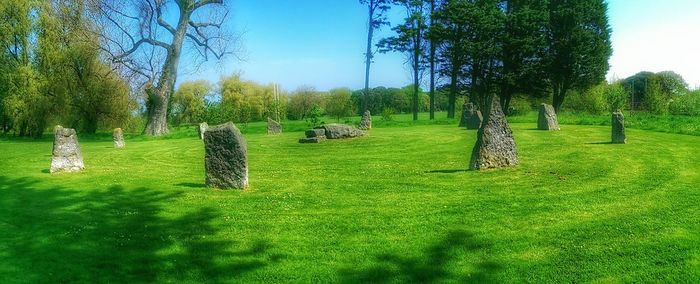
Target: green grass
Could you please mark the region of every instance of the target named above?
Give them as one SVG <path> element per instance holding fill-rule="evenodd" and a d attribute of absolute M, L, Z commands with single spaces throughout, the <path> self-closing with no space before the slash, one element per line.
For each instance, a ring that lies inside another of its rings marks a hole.
<path fill-rule="evenodd" d="M 297 144 L 306 125 L 302 122 L 288 122 L 286 134 L 274 136 L 263 135 L 264 124 L 254 122 L 243 128 L 248 141 L 251 188 L 246 191 L 223 191 L 204 188 L 203 146 L 191 127 L 178 128 L 166 139 L 127 136 L 127 149 L 115 150 L 107 134 L 80 138 L 87 169 L 79 174 L 49 175 L 51 140 L 5 139 L 0 144 L 0 282 L 111 282 L 122 283 L 155 282 L 516 282 L 651 282 L 696 283 L 700 281 L 700 137 L 628 129 L 628 145 L 610 145 L 610 127 L 566 125 L 561 132 L 535 132 L 533 123 L 513 123 L 521 164 L 515 168 L 479 172 L 465 171 L 476 132 L 461 130 L 448 119 L 429 125 L 414 124 L 397 115 L 397 122 L 385 123 L 376 118 L 370 137 L 319 144 Z"/>

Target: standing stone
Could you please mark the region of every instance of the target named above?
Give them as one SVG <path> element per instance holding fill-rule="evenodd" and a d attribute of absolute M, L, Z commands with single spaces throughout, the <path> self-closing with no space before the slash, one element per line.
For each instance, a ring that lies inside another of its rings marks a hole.
<path fill-rule="evenodd" d="M 370 130 L 372 127 L 372 119 L 371 114 L 369 110 L 366 110 L 363 115 L 360 123 L 358 128 L 361 130 Z"/>
<path fill-rule="evenodd" d="M 624 116 L 620 110 L 618 110 L 612 114 L 612 144 L 626 144 L 626 138 L 624 122 Z"/>
<path fill-rule="evenodd" d="M 50 173 L 63 172 L 78 172 L 84 169 L 84 164 L 76 132 L 74 129 L 64 128 L 60 126 L 56 126 L 54 133 L 53 152 Z"/>
<path fill-rule="evenodd" d="M 322 142 L 326 140 L 325 131 L 325 130 L 321 128 L 322 129 L 313 129 L 305 131 L 305 134 L 306 138 L 301 138 L 298 143 L 318 143 Z"/>
<path fill-rule="evenodd" d="M 206 122 L 202 122 L 201 124 L 200 122 L 198 129 L 197 129 L 200 139 L 204 140 L 204 134 L 207 130 L 208 128 L 208 124 Z"/>
<path fill-rule="evenodd" d="M 123 135 L 123 132 L 121 128 L 115 128 L 113 131 L 113 137 L 114 147 L 118 149 L 124 148 L 125 147 L 125 143 Z"/>
<path fill-rule="evenodd" d="M 463 105 L 463 109 L 462 116 L 460 122 L 460 127 L 465 127 L 468 129 L 479 129 L 483 121 L 483 117 L 481 111 L 477 110 L 473 103 L 466 103 Z"/>
<path fill-rule="evenodd" d="M 267 120 L 267 133 L 270 134 L 274 135 L 283 133 L 282 132 L 282 127 L 280 123 L 268 117 Z"/>
<path fill-rule="evenodd" d="M 547 130 L 556 131 L 560 130 L 555 110 L 554 110 L 553 106 L 542 103 L 539 108 L 538 127 L 539 130 Z"/>
<path fill-rule="evenodd" d="M 476 143 L 473 149 L 469 168 L 472 170 L 478 170 L 514 166 L 518 164 L 517 150 L 511 129 L 508 124 L 497 97 L 492 98 L 491 108 L 486 115 L 487 120 L 479 130 Z"/>
<path fill-rule="evenodd" d="M 206 186 L 224 189 L 245 189 L 248 185 L 248 168 L 247 149 L 246 142 L 238 128 L 233 123 L 229 122 L 228 123 L 209 128 L 204 132 L 205 156 L 205 164 Z"/>

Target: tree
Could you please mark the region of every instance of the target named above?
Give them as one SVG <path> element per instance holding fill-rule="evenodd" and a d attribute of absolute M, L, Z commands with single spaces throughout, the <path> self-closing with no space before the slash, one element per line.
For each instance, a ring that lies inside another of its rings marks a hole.
<path fill-rule="evenodd" d="M 311 113 L 312 108 L 315 106 L 320 106 L 321 100 L 319 93 L 312 87 L 308 86 L 302 86 L 295 91 L 291 94 L 288 109 L 288 118 L 295 120 L 300 119 L 304 119 L 308 118 Z"/>
<path fill-rule="evenodd" d="M 220 60 L 225 55 L 232 54 L 235 46 L 231 36 L 226 32 L 223 25 L 228 13 L 223 0 L 134 0 L 126 1 L 90 0 L 95 2 L 96 22 L 100 24 L 102 32 L 100 34 L 102 49 L 117 63 L 124 67 L 127 72 L 146 81 L 144 88 L 148 113 L 148 120 L 144 133 L 148 135 L 158 136 L 168 133 L 167 120 L 168 105 L 176 81 L 180 59 L 183 53 L 183 44 L 187 39 L 199 56 L 206 61 L 211 55 Z"/>
<path fill-rule="evenodd" d="M 505 5 L 505 35 L 503 39 L 503 48 L 502 52 L 503 70 L 500 98 L 501 105 L 505 113 L 508 113 L 509 105 L 514 94 L 519 93 L 528 94 L 533 97 L 541 97 L 547 94 L 548 81 L 546 71 L 546 67 L 548 37 L 546 32 L 549 20 L 547 1 L 535 0 L 506 0 Z"/>
<path fill-rule="evenodd" d="M 366 66 L 365 71 L 365 82 L 363 104 L 363 112 L 368 110 L 369 90 L 369 85 L 370 67 L 374 54 L 372 50 L 373 37 L 375 29 L 379 29 L 383 25 L 388 24 L 385 14 L 389 7 L 390 0 L 359 0 L 360 4 L 367 5 L 368 11 L 368 25 L 367 44 L 365 56 L 365 62 Z"/>
<path fill-rule="evenodd" d="M 405 53 L 412 70 L 413 84 L 412 112 L 414 121 L 418 119 L 420 75 L 423 68 L 423 59 L 425 51 L 425 35 L 427 28 L 425 16 L 425 5 L 424 0 L 393 0 L 394 3 L 401 6 L 405 9 L 407 15 L 403 23 L 391 28 L 397 35 L 380 40 L 379 44 L 380 48 L 380 52 L 386 52 L 393 51 Z"/>
<path fill-rule="evenodd" d="M 585 89 L 603 81 L 606 74 L 610 67 L 608 61 L 612 53 L 611 42 L 611 30 L 608 22 L 607 11 L 607 3 L 603 0 L 550 0 L 549 7 L 549 27 L 550 33 L 548 70 L 553 94 L 553 105 L 556 111 L 560 110 L 569 89 Z"/>
<path fill-rule="evenodd" d="M 182 83 L 174 94 L 171 114 L 177 123 L 194 123 L 201 122 L 204 114 L 206 103 L 205 99 L 212 91 L 212 86 L 207 80 L 196 80 Z"/>
<path fill-rule="evenodd" d="M 326 114 L 335 118 L 336 118 L 339 122 L 341 118 L 347 117 L 352 115 L 355 111 L 351 98 L 352 90 L 345 88 L 339 88 L 337 89 L 333 89 L 329 91 L 329 97 L 325 108 Z"/>
<path fill-rule="evenodd" d="M 429 109 L 429 119 L 432 120 L 435 118 L 435 97 L 436 63 L 437 38 L 430 32 L 429 41 L 429 57 L 428 59 L 430 67 L 429 66 L 430 85 L 429 98 L 430 96 Z M 436 11 L 438 7 L 439 3 L 435 0 L 429 0 L 430 10 L 429 23 L 430 21 L 429 27 L 430 25 L 431 29 L 434 24 L 436 17 Z"/>

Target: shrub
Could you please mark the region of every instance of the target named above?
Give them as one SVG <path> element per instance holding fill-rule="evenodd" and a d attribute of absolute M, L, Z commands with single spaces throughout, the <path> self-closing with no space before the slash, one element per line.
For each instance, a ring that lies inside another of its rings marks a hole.
<path fill-rule="evenodd" d="M 532 111 L 532 107 L 530 103 L 526 98 L 518 96 L 514 97 L 513 97 L 508 108 L 507 114 L 510 116 L 516 116 L 525 115 Z"/>
<path fill-rule="evenodd" d="M 669 113 L 676 115 L 700 115 L 700 90 L 696 90 L 696 91 L 677 96 L 670 102 L 669 107 Z"/>
<path fill-rule="evenodd" d="M 606 103 L 605 96 L 607 85 L 605 84 L 599 84 L 583 92 L 575 91 L 570 91 L 567 96 L 565 103 L 565 109 L 576 112 L 584 112 L 594 114 L 600 114 L 605 112 L 606 108 Z"/>
<path fill-rule="evenodd" d="M 393 108 L 384 108 L 382 112 L 382 117 L 383 121 L 392 121 L 393 119 L 392 117 L 395 112 Z"/>
<path fill-rule="evenodd" d="M 611 84 L 606 87 L 605 96 L 607 103 L 607 107 L 608 111 L 613 112 L 617 110 L 621 110 L 625 109 L 628 105 L 628 100 L 630 95 L 628 91 L 622 86 L 620 82 L 616 82 Z"/>

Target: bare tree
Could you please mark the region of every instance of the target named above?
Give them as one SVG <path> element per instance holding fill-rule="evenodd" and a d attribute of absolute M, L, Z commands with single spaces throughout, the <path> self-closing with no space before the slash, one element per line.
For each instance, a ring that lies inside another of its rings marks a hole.
<path fill-rule="evenodd" d="M 370 67 L 374 54 L 372 48 L 373 37 L 375 29 L 379 29 L 383 25 L 388 24 L 385 13 L 390 7 L 390 0 L 359 0 L 360 4 L 367 5 L 368 11 L 368 25 L 367 44 L 365 56 L 366 69 L 365 70 L 365 81 L 363 105 L 362 113 L 368 110 L 369 94 L 369 85 Z"/>
<path fill-rule="evenodd" d="M 183 53 L 191 52 L 204 61 L 213 57 L 218 60 L 237 51 L 236 38 L 227 32 L 225 24 L 228 14 L 228 10 L 223 0 L 91 0 L 93 3 L 94 19 L 100 28 L 101 48 L 110 58 L 115 63 L 133 76 L 141 79 L 146 96 L 146 105 L 148 113 L 148 120 L 144 133 L 148 135 L 159 136 L 168 133 L 167 120 L 168 103 L 173 92 L 180 60 Z"/>

